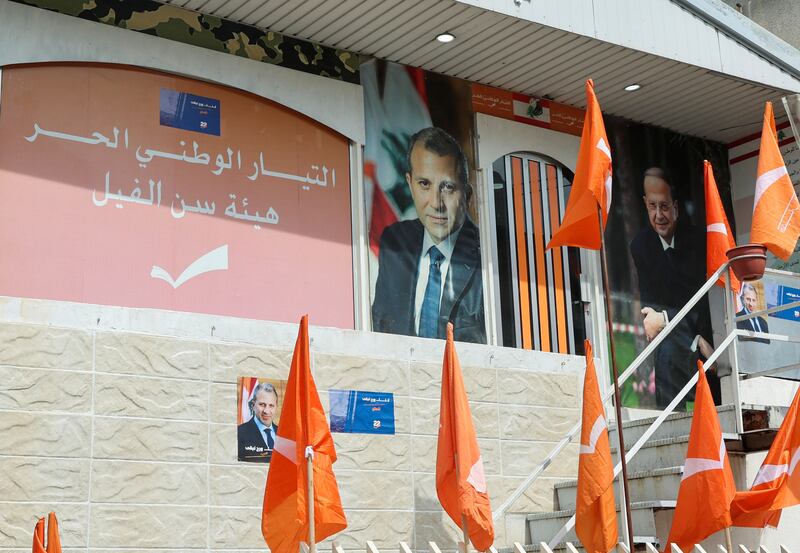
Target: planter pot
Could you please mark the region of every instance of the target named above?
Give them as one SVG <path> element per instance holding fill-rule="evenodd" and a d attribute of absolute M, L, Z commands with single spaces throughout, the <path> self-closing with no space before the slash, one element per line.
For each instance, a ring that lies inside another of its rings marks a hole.
<path fill-rule="evenodd" d="M 761 244 L 747 244 L 727 250 L 726 254 L 730 262 L 730 267 L 738 279 L 742 281 L 756 280 L 762 278 L 766 265 L 766 247 Z"/>

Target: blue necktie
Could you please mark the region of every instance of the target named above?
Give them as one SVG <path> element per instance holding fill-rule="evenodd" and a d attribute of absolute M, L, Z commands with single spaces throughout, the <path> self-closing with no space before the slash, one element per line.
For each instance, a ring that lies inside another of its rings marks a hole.
<path fill-rule="evenodd" d="M 272 437 L 271 427 L 265 427 L 264 432 L 266 437 L 266 441 L 268 449 L 272 450 L 274 447 L 274 440 Z"/>
<path fill-rule="evenodd" d="M 433 338 L 437 337 L 438 325 L 438 319 L 440 307 L 441 285 L 440 263 L 444 259 L 444 255 L 434 246 L 429 249 L 428 254 L 430 261 L 430 266 L 427 284 L 421 309 L 418 335 L 422 337 L 429 337 Z"/>

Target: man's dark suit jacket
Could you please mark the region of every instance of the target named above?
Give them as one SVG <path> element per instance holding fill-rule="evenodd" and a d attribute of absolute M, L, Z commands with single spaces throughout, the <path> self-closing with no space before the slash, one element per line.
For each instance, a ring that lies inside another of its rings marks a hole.
<path fill-rule="evenodd" d="M 670 321 L 705 282 L 705 235 L 695 227 L 677 224 L 673 248 L 665 251 L 658 235 L 649 225 L 638 232 L 630 244 L 630 250 L 637 270 L 642 307 L 649 306 L 658 311 L 667 311 Z M 698 353 L 690 349 L 696 335 L 700 335 L 713 344 L 710 316 L 707 298 L 703 298 L 662 343 L 654 353 L 656 377 L 656 399 L 658 407 L 665 408 L 697 370 Z M 715 374 L 707 371 L 708 381 L 717 405 L 721 399 L 718 379 Z M 692 402 L 695 394 L 693 390 L 685 399 Z M 683 401 L 678 407 L 686 406 Z"/>
<path fill-rule="evenodd" d="M 398 222 L 386 228 L 381 237 L 379 257 L 379 270 L 372 310 L 372 327 L 374 331 L 415 336 L 416 332 L 414 308 L 419 264 L 425 228 L 418 219 Z M 437 336 L 445 338 L 447 321 L 454 323 L 454 340 L 486 344 L 486 336 L 482 281 L 482 268 L 478 228 L 467 218 L 461 228 L 451 259 L 448 272 L 443 282 L 444 287 L 440 307 Z"/>
<path fill-rule="evenodd" d="M 755 331 L 755 330 L 752 324 L 753 319 L 747 319 L 749 320 L 737 321 L 737 329 L 741 329 L 751 331 Z M 769 329 L 767 321 L 761 316 L 756 317 L 762 333 L 768 333 Z M 753 338 L 741 337 L 740 340 L 745 341 L 755 342 L 769 344 L 771 340 L 764 338 Z M 742 316 L 747 314 L 747 310 L 743 309 L 735 314 L 738 316 Z"/>
<path fill-rule="evenodd" d="M 242 424 L 237 427 L 238 441 L 238 460 L 243 461 L 269 462 L 271 459 L 272 450 L 267 448 L 266 441 L 255 422 L 255 416 L 248 421 Z M 273 429 L 277 434 L 278 426 L 273 423 Z"/>

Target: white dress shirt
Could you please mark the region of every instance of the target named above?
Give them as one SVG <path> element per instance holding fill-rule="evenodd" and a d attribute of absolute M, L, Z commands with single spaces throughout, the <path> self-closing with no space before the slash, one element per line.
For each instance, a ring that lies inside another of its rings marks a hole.
<path fill-rule="evenodd" d="M 448 282 L 446 278 L 454 248 L 460 232 L 460 228 L 451 234 L 447 238 L 438 244 L 434 243 L 427 230 L 424 231 L 424 236 L 420 259 L 418 265 L 419 268 L 418 273 L 415 294 L 414 312 L 415 322 L 415 332 L 419 334 L 419 329 L 421 309 L 424 298 L 430 271 L 430 260 L 429 251 L 430 247 L 435 245 L 440 252 L 444 257 L 439 266 L 442 285 L 440 291 L 440 306 L 445 286 L 452 286 L 452 282 Z"/>

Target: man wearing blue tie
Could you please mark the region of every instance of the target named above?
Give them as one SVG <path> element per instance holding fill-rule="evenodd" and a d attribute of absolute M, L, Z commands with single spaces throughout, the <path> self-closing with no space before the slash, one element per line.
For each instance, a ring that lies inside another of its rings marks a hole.
<path fill-rule="evenodd" d="M 758 310 L 758 292 L 752 284 L 745 282 L 742 286 L 742 302 L 744 306 L 742 310 L 736 313 L 737 316 L 742 316 Z M 758 316 L 737 322 L 737 329 L 765 333 L 769 332 L 767 321 L 762 317 Z M 741 337 L 740 341 L 748 341 L 769 344 L 771 340 L 764 338 L 751 338 Z"/>
<path fill-rule="evenodd" d="M 277 391 L 272 384 L 264 382 L 256 385 L 251 398 L 248 404 L 252 415 L 250 420 L 238 426 L 237 432 L 238 436 L 238 457 L 239 461 L 264 462 L 270 462 L 278 428 L 273 419 L 277 411 L 278 399 Z"/>
<path fill-rule="evenodd" d="M 467 210 L 473 192 L 468 179 L 467 161 L 459 145 L 449 134 L 437 127 L 429 127 L 418 132 L 411 137 L 407 160 L 406 178 L 418 218 L 395 223 L 384 230 L 380 242 L 379 269 L 372 311 L 372 327 L 374 331 L 444 339 L 447 321 L 453 323 L 455 340 L 485 343 L 486 338 L 478 228 L 468 217 Z"/>

